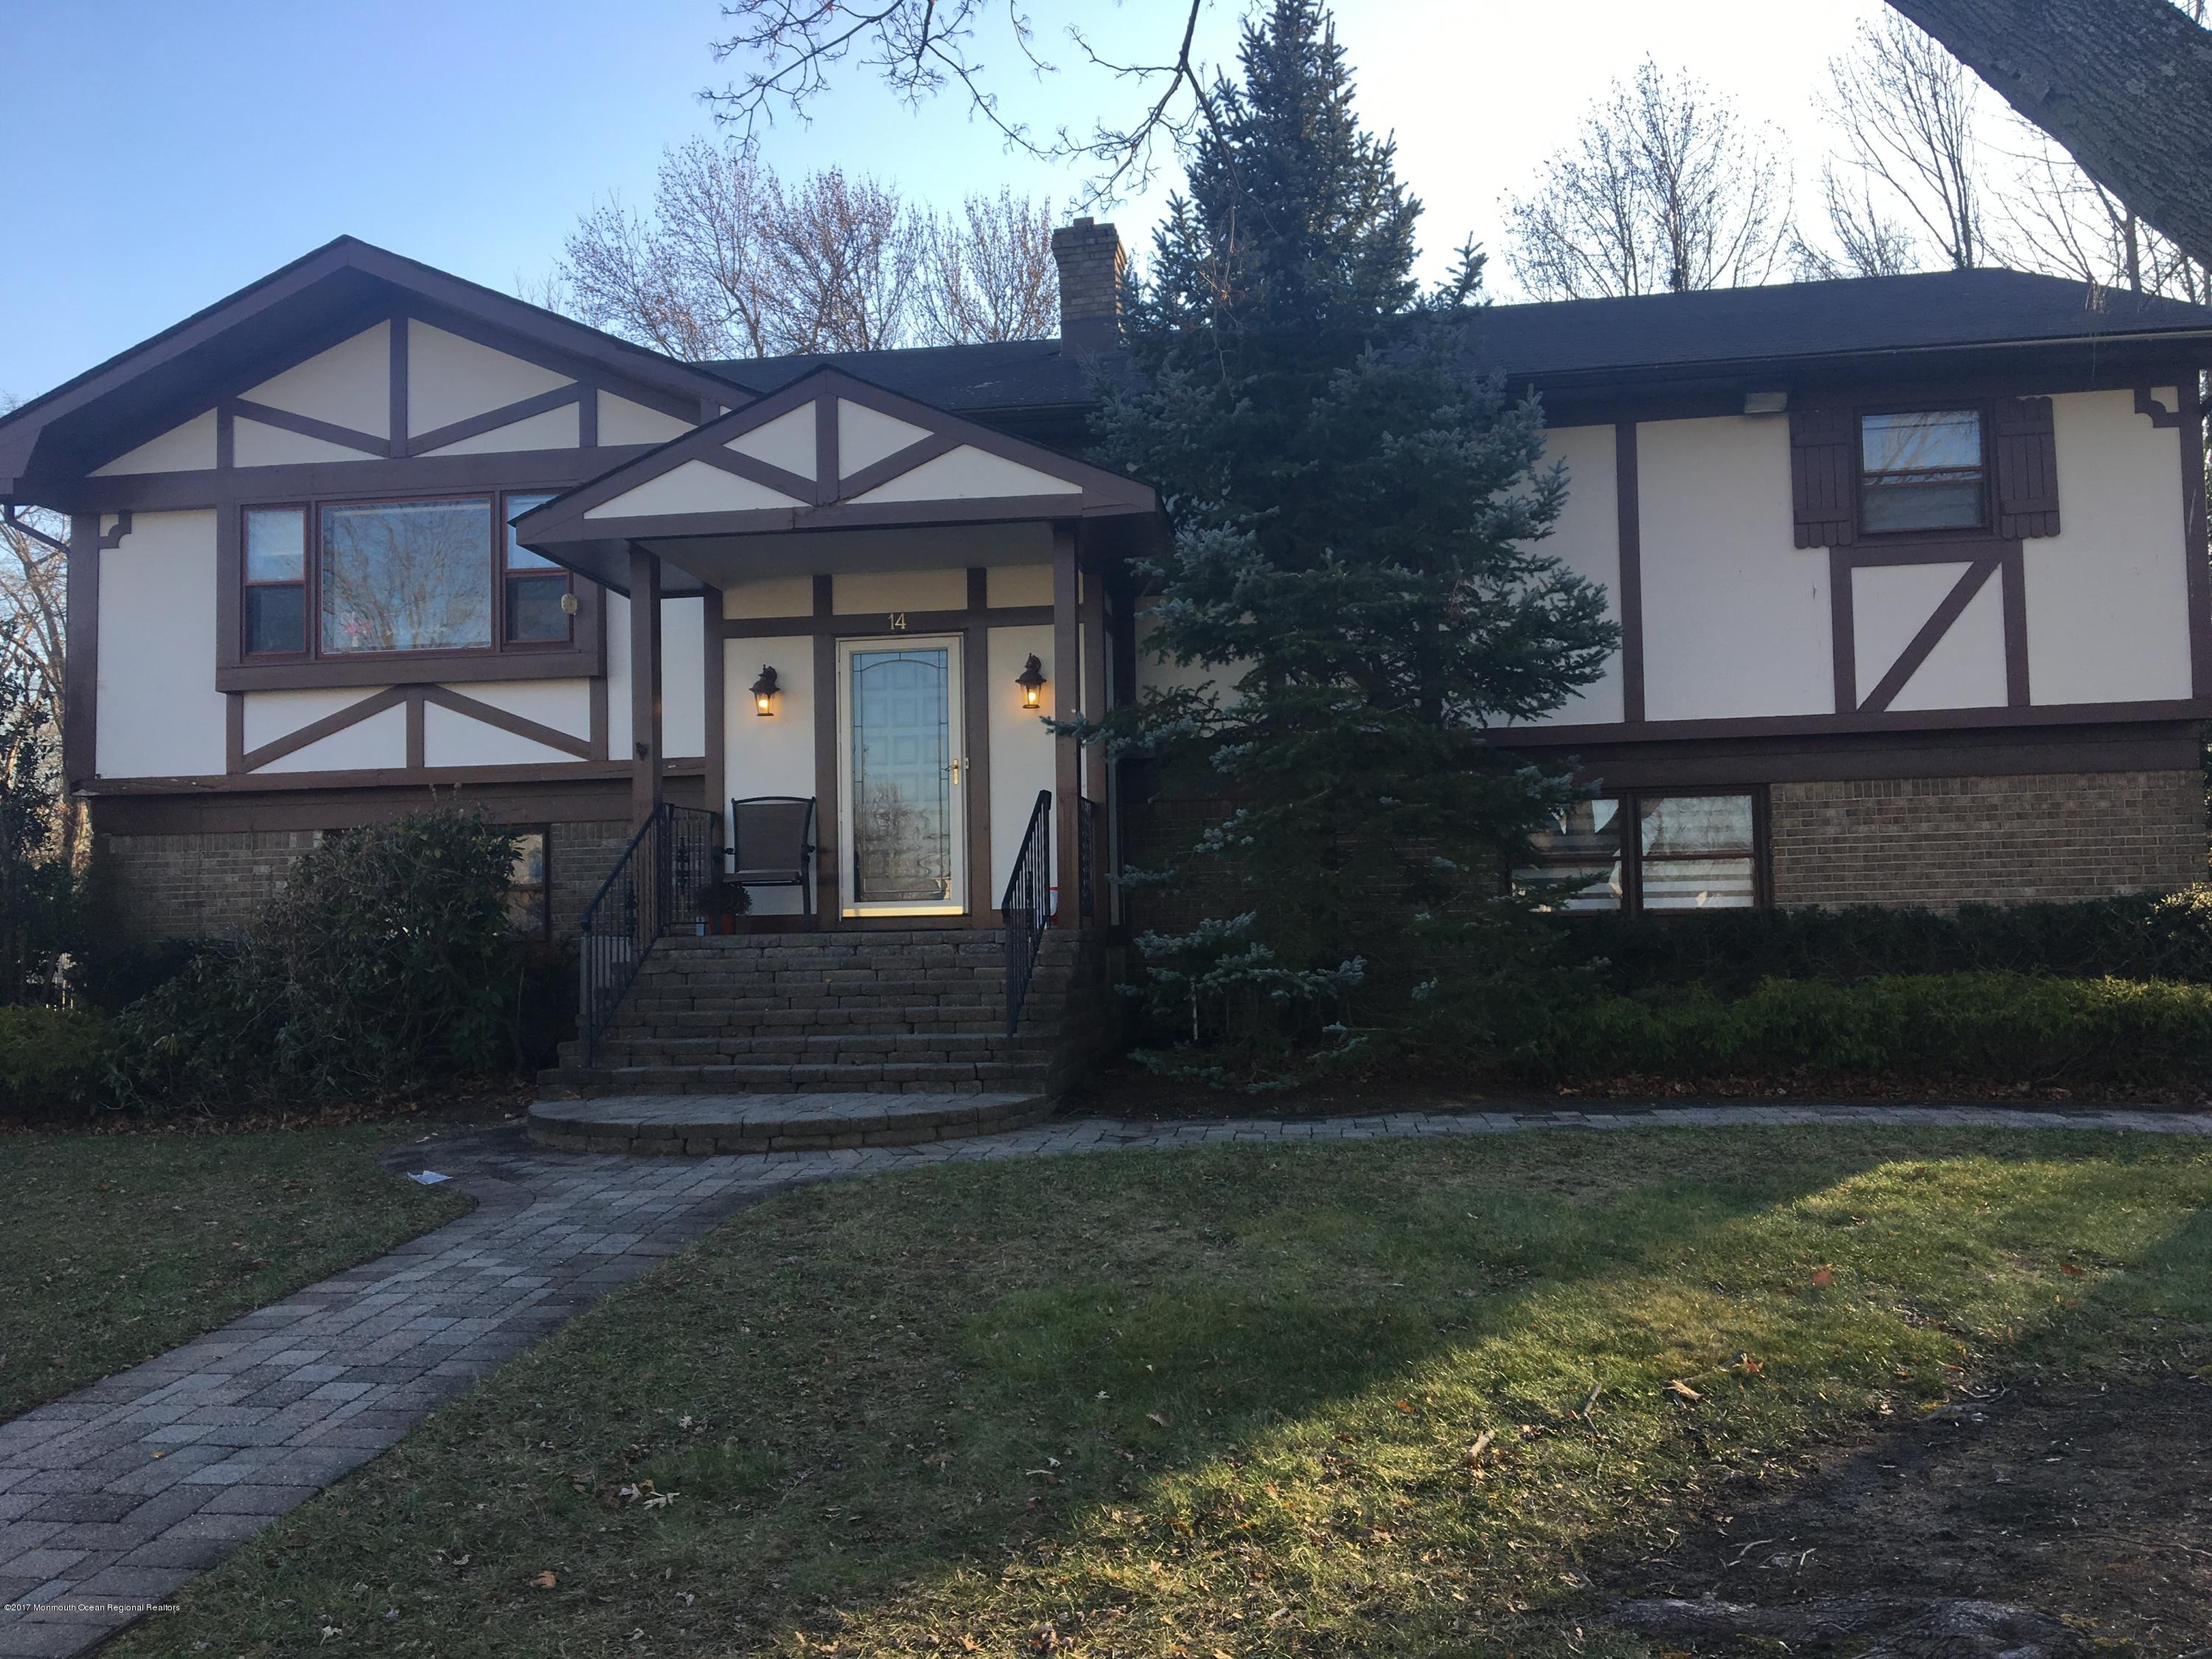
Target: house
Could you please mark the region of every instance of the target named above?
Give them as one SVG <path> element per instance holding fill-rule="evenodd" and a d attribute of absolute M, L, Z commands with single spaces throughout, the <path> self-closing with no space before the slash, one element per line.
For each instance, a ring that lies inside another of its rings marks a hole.
<path fill-rule="evenodd" d="M 818 852 L 807 888 L 761 889 L 744 961 L 765 973 L 768 950 L 914 951 L 914 983 L 984 963 L 1004 978 L 1000 903 L 1012 882 L 1096 934 L 1124 920 L 1110 867 L 1202 803 L 1125 801 L 1100 758 L 1050 737 L 1037 714 L 1102 708 L 1157 676 L 1127 562 L 1164 532 L 1152 489 L 1079 459 L 1094 377 L 1115 371 L 1120 245 L 1112 227 L 1081 220 L 1056 234 L 1065 316 L 1060 340 L 686 365 L 350 238 L 335 241 L 0 419 L 0 503 L 57 510 L 70 523 L 68 783 L 89 802 L 99 869 L 144 936 L 228 932 L 319 830 L 409 810 L 445 785 L 527 832 L 521 899 L 543 929 L 569 932 L 617 867 L 718 856 L 731 796 L 811 799 Z M 1625 643 L 1603 678 L 1548 720 L 1499 732 L 1499 742 L 1581 765 L 1597 793 L 1538 840 L 1544 866 L 1594 878 L 1577 905 L 1644 908 L 2069 898 L 2188 884 L 2203 872 L 2205 802 L 2196 723 L 2212 714 L 2197 373 L 2212 357 L 2212 310 L 2007 271 L 1961 272 L 1490 309 L 1481 328 L 1488 361 L 1540 395 L 1573 482 L 1555 550 L 1609 592 Z M 609 1018 L 643 967 L 601 919 Z M 689 905 L 663 868 L 655 900 L 685 929 Z M 1096 979 L 1073 961 L 1051 965 L 1056 997 Z"/>

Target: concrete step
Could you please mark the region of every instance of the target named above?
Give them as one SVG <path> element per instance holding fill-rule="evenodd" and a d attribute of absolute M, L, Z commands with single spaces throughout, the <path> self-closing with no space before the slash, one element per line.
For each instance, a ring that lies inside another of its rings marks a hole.
<path fill-rule="evenodd" d="M 1049 1037 L 1025 1033 L 1011 1041 L 1000 1030 L 993 1032 L 930 1032 L 763 1036 L 727 1033 L 659 1038 L 620 1026 L 600 1042 L 593 1064 L 600 1066 L 688 1066 L 731 1064 L 855 1065 L 998 1060 L 1045 1060 L 1053 1048 Z M 562 1062 L 576 1064 L 580 1057 L 580 1043 L 562 1044 Z"/>
<path fill-rule="evenodd" d="M 936 1031 L 1003 1033 L 1005 1018 L 1003 1001 L 979 1005 L 933 1005 L 867 1007 L 733 1009 L 682 1002 L 646 1010 L 627 1001 L 617 1013 L 613 1033 L 623 1036 L 691 1037 L 725 1034 L 762 1036 L 825 1036 L 843 1033 L 896 1034 Z"/>
<path fill-rule="evenodd" d="M 556 1099 L 646 1094 L 861 1093 L 972 1093 L 1042 1090 L 1048 1067 L 1038 1062 L 971 1061 L 817 1064 L 720 1064 L 687 1066 L 562 1066 L 542 1072 L 538 1079 L 541 1099 Z"/>
<path fill-rule="evenodd" d="M 968 1093 L 655 1094 L 538 1102 L 530 1111 L 529 1133 L 535 1143 L 555 1149 L 646 1155 L 711 1155 L 823 1148 L 907 1145 L 963 1137 L 1017 1127 L 1045 1115 L 1047 1102 L 1035 1091 Z"/>

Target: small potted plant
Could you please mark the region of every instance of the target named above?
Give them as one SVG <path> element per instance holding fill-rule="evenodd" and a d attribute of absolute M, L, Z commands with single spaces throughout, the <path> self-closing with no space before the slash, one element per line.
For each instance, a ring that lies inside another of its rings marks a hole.
<path fill-rule="evenodd" d="M 738 919 L 750 910 L 750 893 L 742 884 L 726 878 L 717 878 L 702 884 L 695 896 L 696 930 L 698 933 L 734 934 L 738 930 Z"/>

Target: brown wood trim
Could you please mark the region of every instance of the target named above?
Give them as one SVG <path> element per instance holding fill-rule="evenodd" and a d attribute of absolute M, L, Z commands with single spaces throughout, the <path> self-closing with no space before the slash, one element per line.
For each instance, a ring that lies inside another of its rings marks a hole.
<path fill-rule="evenodd" d="M 221 690 L 265 690 L 311 689 L 362 689 L 381 685 L 586 678 L 604 673 L 604 653 L 580 642 L 577 646 L 501 653 L 482 651 L 453 653 L 416 653 L 266 663 L 252 662 L 217 667 L 215 685 Z"/>
<path fill-rule="evenodd" d="M 884 631 L 886 612 L 873 611 L 821 616 L 729 619 L 730 638 L 769 638 L 827 634 L 836 636 Z M 1049 605 L 1000 607 L 984 611 L 911 611 L 904 612 L 908 633 L 958 633 L 980 619 L 988 627 L 1035 626 L 1050 624 L 1054 612 Z"/>
<path fill-rule="evenodd" d="M 64 571 L 65 614 L 62 726 L 64 787 L 75 788 L 97 776 L 97 750 L 100 575 L 103 545 L 98 513 L 72 514 Z"/>
<path fill-rule="evenodd" d="M 1832 683 L 1834 710 L 1838 714 L 1857 710 L 1858 702 L 1856 689 L 1854 566 L 1850 548 L 1832 546 L 1828 549 L 1831 606 Z"/>
<path fill-rule="evenodd" d="M 245 731 L 246 696 L 242 692 L 224 693 L 226 709 L 226 774 L 237 775 L 245 773 Z"/>
<path fill-rule="evenodd" d="M 596 761 L 609 760 L 610 732 L 609 727 L 611 720 L 608 682 L 602 673 L 591 680 L 589 689 L 589 707 L 591 758 Z"/>
<path fill-rule="evenodd" d="M 835 634 L 817 630 L 813 635 L 813 666 L 817 849 L 815 860 L 816 914 L 823 927 L 837 928 L 845 925 L 841 915 L 843 885 L 838 722 L 837 648 Z M 828 618 L 833 604 L 831 576 L 817 574 L 811 581 L 815 617 Z"/>
<path fill-rule="evenodd" d="M 224 406 L 233 416 L 362 452 L 365 459 L 384 456 L 388 449 L 388 441 L 366 432 L 294 413 L 242 398 L 227 399 Z"/>
<path fill-rule="evenodd" d="M 714 386 L 725 400 L 743 405 L 750 397 L 740 386 L 603 335 L 599 338 L 622 349 L 623 358 L 567 349 L 551 339 L 488 323 L 462 309 L 433 301 L 409 303 L 409 311 L 416 320 L 575 381 L 580 386 L 602 390 L 680 420 L 692 421 L 693 395 L 633 376 L 632 368 L 680 368 L 690 380 Z"/>
<path fill-rule="evenodd" d="M 416 772 L 402 768 L 240 775 L 184 775 L 137 778 L 102 778 L 82 793 L 103 797 L 187 797 L 236 793 L 289 793 L 303 790 L 341 791 L 390 786 L 486 786 L 517 782 L 586 782 L 603 779 L 617 787 L 621 805 L 609 817 L 624 818 L 628 808 L 627 790 L 635 768 L 617 759 L 611 762 L 526 763 L 492 766 L 428 767 Z M 663 777 L 696 779 L 703 775 L 702 757 L 679 757 L 664 762 Z"/>
<path fill-rule="evenodd" d="M 226 404 L 216 406 L 216 470 L 228 473 L 234 469 L 234 422 L 230 407 Z"/>
<path fill-rule="evenodd" d="M 410 363 L 408 318 L 396 312 L 388 318 L 389 373 L 389 435 L 386 454 L 391 460 L 406 458 L 410 418 Z"/>
<path fill-rule="evenodd" d="M 1637 423 L 1630 422 L 1615 425 L 1618 563 L 1616 592 L 1622 634 L 1621 653 L 1623 718 L 1630 723 L 1642 722 L 1646 715 L 1645 678 L 1640 548 L 1640 500 Z"/>
<path fill-rule="evenodd" d="M 600 388 L 588 384 L 582 387 L 577 400 L 579 447 L 582 449 L 597 449 L 599 441 L 599 422 Z"/>
<path fill-rule="evenodd" d="M 309 787 L 264 787 L 289 774 L 270 778 L 246 781 L 251 787 L 179 794 L 101 794 L 90 799 L 94 827 L 98 835 L 191 834 L 333 829 L 402 816 L 421 811 L 430 791 L 484 811 L 496 822 L 530 824 L 623 822 L 627 812 L 627 777 L 509 778 L 487 784 L 473 777 L 438 777 L 330 788 L 317 781 Z M 671 796 L 687 804 L 699 793 L 696 775 L 671 775 Z"/>
<path fill-rule="evenodd" d="M 661 574 L 659 558 L 644 549 L 633 548 L 630 552 L 629 637 L 631 685 L 631 757 L 634 763 L 630 822 L 640 826 L 653 815 L 663 799 L 661 763 L 664 752 Z"/>
<path fill-rule="evenodd" d="M 1881 712 L 1887 708 L 2000 566 L 1995 557 L 1984 557 L 1971 562 L 1858 707 L 1862 712 Z"/>
<path fill-rule="evenodd" d="M 727 654 L 723 618 L 724 601 L 721 589 L 709 586 L 702 592 L 702 624 L 704 772 L 704 798 L 707 809 L 716 814 L 722 824 L 721 833 L 726 839 L 731 831 L 728 821 L 726 663 Z"/>
<path fill-rule="evenodd" d="M 2027 710 L 2031 703 L 2029 644 L 2027 617 L 2024 553 L 2021 544 L 2014 542 L 1998 555 L 2002 571 L 2001 598 L 2007 684 L 2007 703 L 2010 708 Z"/>
<path fill-rule="evenodd" d="M 2027 727 L 2008 732 L 1937 730 L 1583 745 L 1574 757 L 1579 780 L 1614 788 L 1729 788 L 1767 783 L 1887 780 L 1914 777 L 2051 775 L 2124 771 L 2194 770 L 2202 763 L 2195 723 L 2176 721 L 2149 725 Z"/>
<path fill-rule="evenodd" d="M 101 551 L 114 550 L 133 531 L 133 515 L 128 509 L 119 511 L 116 515 L 117 524 L 113 529 L 100 535 L 97 545 Z"/>
<path fill-rule="evenodd" d="M 2139 386 L 2133 389 L 2134 412 L 2149 418 L 2154 428 L 2179 428 L 2184 426 L 2184 411 L 2180 409 L 2168 410 L 2156 401 L 2150 386 Z M 2186 405 L 2186 398 L 2180 399 Z"/>
<path fill-rule="evenodd" d="M 1838 550 L 1853 568 L 1882 568 L 1968 562 L 1984 556 L 1999 556 L 2014 543 L 1983 529 L 1952 536 L 1894 543 L 1860 544 Z"/>
<path fill-rule="evenodd" d="M 2177 394 L 2181 406 L 2177 424 L 2181 461 L 2186 602 L 2188 605 L 2193 691 L 2199 697 L 2212 696 L 2212 568 L 2207 535 L 2207 484 L 2203 447 L 2204 414 L 2197 373 L 2192 367 L 2179 375 Z"/>
<path fill-rule="evenodd" d="M 961 434 L 934 432 L 836 481 L 836 500 L 850 501 L 967 443 Z"/>
<path fill-rule="evenodd" d="M 1103 574 L 1095 562 L 1081 570 L 1081 617 L 1079 628 L 1084 715 L 1092 721 L 1103 717 L 1108 708 L 1108 655 Z M 1079 907 L 1073 919 L 1075 926 L 1103 925 L 1109 909 L 1107 855 L 1109 851 L 1107 825 L 1110 822 L 1109 778 L 1103 744 L 1091 743 L 1079 747 L 1082 794 L 1093 811 L 1093 842 L 1090 872 L 1095 908 L 1090 919 L 1082 918 Z"/>
<path fill-rule="evenodd" d="M 221 471 L 208 470 L 86 477 L 42 487 L 41 499 L 64 511 L 184 510 L 305 499 L 368 499 L 502 490 L 566 492 L 613 460 L 650 453 L 651 446 L 622 445 L 591 451 L 572 448 L 381 459 L 295 463 Z"/>
<path fill-rule="evenodd" d="M 836 413 L 836 397 L 833 390 L 823 386 L 811 393 L 816 414 L 816 446 L 817 487 L 812 498 L 817 506 L 829 504 L 838 498 L 842 465 L 840 427 Z"/>
<path fill-rule="evenodd" d="M 433 703 L 466 718 L 583 759 L 592 758 L 590 738 L 550 726 L 434 684 L 414 686 L 410 692 L 410 705 Z"/>
<path fill-rule="evenodd" d="M 426 710 L 427 701 L 422 687 L 410 688 L 405 701 L 404 764 L 409 770 L 419 770 L 427 764 Z"/>
<path fill-rule="evenodd" d="M 545 412 L 579 402 L 587 389 L 580 383 L 572 383 L 447 425 L 409 439 L 407 451 L 408 457 L 422 457 L 436 449 L 488 433 Z"/>
<path fill-rule="evenodd" d="M 1054 708 L 1055 718 L 1069 718 L 1081 712 L 1082 679 L 1077 544 L 1074 525 L 1058 521 L 1053 526 L 1054 631 Z M 1054 879 L 1059 890 L 1059 923 L 1075 926 L 1079 862 L 1076 823 L 1080 788 L 1080 757 L 1078 744 L 1071 735 L 1055 737 L 1052 824 Z"/>
<path fill-rule="evenodd" d="M 690 458 L 710 466 L 791 497 L 803 504 L 811 503 L 817 489 L 816 481 L 787 471 L 773 464 L 724 447 L 702 451 Z"/>
<path fill-rule="evenodd" d="M 245 751 L 241 757 L 241 770 L 248 774 L 391 708 L 406 704 L 412 696 L 409 688 L 395 686 L 370 695 L 258 747 Z"/>
<path fill-rule="evenodd" d="M 1601 723 L 1498 728 L 1489 739 L 1508 748 L 1585 748 L 1593 744 L 1836 733 L 1868 734 L 1937 730 L 2109 723 L 2142 723 L 2212 720 L 2212 699 L 2179 698 L 2164 700 L 1858 713 L 1647 721 L 1642 726 Z"/>
<path fill-rule="evenodd" d="M 12 503 L 0 503 L 0 521 L 20 534 L 54 551 L 66 554 L 70 549 L 70 541 L 66 536 L 58 538 L 18 518 L 16 506 Z M 123 514 L 125 528 L 118 533 L 127 533 L 128 514 Z M 104 547 L 113 545 L 103 536 L 100 544 Z"/>
<path fill-rule="evenodd" d="M 965 573 L 968 619 L 961 629 L 963 639 L 964 724 L 967 753 L 965 813 L 968 831 L 969 908 L 971 915 L 996 915 L 998 894 L 995 889 L 992 836 L 991 752 L 990 719 L 992 690 L 989 683 L 988 605 L 988 572 L 986 567 L 968 567 Z"/>

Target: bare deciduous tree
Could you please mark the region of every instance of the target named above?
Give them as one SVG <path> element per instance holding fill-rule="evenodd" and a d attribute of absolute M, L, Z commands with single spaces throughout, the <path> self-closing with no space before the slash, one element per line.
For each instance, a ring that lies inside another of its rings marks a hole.
<path fill-rule="evenodd" d="M 1958 270 L 1989 263 L 1983 183 L 1978 141 L 1978 89 L 1964 66 L 1916 26 L 1893 14 L 1879 23 L 1861 22 L 1854 52 L 1832 59 L 1826 114 L 1844 143 L 1844 165 L 1856 181 L 1826 178 L 1826 207 L 1831 230 L 1856 270 L 1874 275 L 1896 240 L 1899 214 L 1914 223 L 1942 263 Z M 1862 256 L 1872 254 L 1876 269 L 1869 269 Z"/>
<path fill-rule="evenodd" d="M 1032 203 L 1002 187 L 997 197 L 969 196 L 958 216 L 932 222 L 928 233 L 927 267 L 916 296 L 923 337 L 933 343 L 948 344 L 1045 337 L 1056 331 L 1059 318 L 1058 270 L 1051 251 L 1051 203 Z"/>
<path fill-rule="evenodd" d="M 2014 0 L 1889 0 L 1893 7 L 1938 40 L 2007 100 L 2021 116 L 2059 142 L 2092 178 L 2197 262 L 2212 263 L 2212 198 L 2203 183 L 2212 162 L 2212 37 L 2208 37 L 2202 0 L 2043 0 L 2031 8 Z"/>
<path fill-rule="evenodd" d="M 792 190 L 771 183 L 770 211 L 762 248 L 766 264 L 766 334 L 775 350 L 793 352 L 876 349 L 905 343 L 912 318 L 927 223 L 908 210 L 895 188 L 833 169 L 811 176 Z"/>
<path fill-rule="evenodd" d="M 12 665 L 25 674 L 36 704 L 46 711 L 57 733 L 65 721 L 66 584 L 67 555 L 61 546 L 65 526 L 52 514 L 33 510 L 0 520 L 0 668 Z M 58 854 L 70 868 L 78 867 L 83 848 L 82 804 L 66 802 L 55 815 Z M 13 399 L 0 400 L 0 410 L 13 406 Z"/>
<path fill-rule="evenodd" d="M 818 0 L 727 0 L 721 10 L 732 33 L 711 45 L 718 63 L 735 59 L 744 66 L 739 80 L 702 94 L 720 120 L 732 124 L 749 137 L 780 111 L 806 118 L 808 107 L 828 89 L 834 70 L 853 57 L 910 105 L 955 87 L 974 112 L 996 129 L 1009 148 L 1045 160 L 1087 163 L 1095 172 L 1083 200 L 1106 204 L 1150 184 L 1164 146 L 1170 152 L 1213 117 L 1213 72 L 1194 54 L 1198 24 L 1212 0 L 1182 0 L 1180 31 L 1164 33 L 1158 62 L 1108 54 L 1079 22 L 1064 26 L 1073 58 L 1136 89 L 1136 102 L 1126 116 L 1097 120 L 1086 135 L 1061 125 L 1047 134 L 1008 114 L 978 47 L 977 28 L 989 20 L 1001 20 L 1013 52 L 1034 76 L 1057 73 L 1059 64 L 1043 53 L 1023 0 L 883 0 L 842 5 Z"/>
<path fill-rule="evenodd" d="M 517 281 L 520 295 L 686 361 L 884 348 L 924 339 L 943 343 L 1049 335 L 1057 325 L 1056 273 L 1050 251 L 1051 211 L 1003 190 L 997 198 L 970 198 L 963 214 L 939 220 L 905 203 L 895 187 L 833 169 L 786 185 L 744 142 L 690 141 L 664 155 L 650 213 L 609 201 L 592 209 L 567 239 L 559 270 L 551 279 Z"/>
<path fill-rule="evenodd" d="M 1588 112 L 1577 143 L 1545 162 L 1531 194 L 1508 199 L 1508 264 L 1523 288 L 1540 299 L 1677 291 L 1758 283 L 1771 275 L 1787 230 L 1788 176 L 1766 134 L 1744 125 L 1733 106 L 1688 74 L 1669 77 L 1647 58 L 1630 83 L 1619 82 Z"/>
<path fill-rule="evenodd" d="M 1885 215 L 1869 181 L 1863 175 L 1844 176 L 1832 161 L 1823 164 L 1821 178 L 1826 221 L 1834 246 L 1812 243 L 1796 228 L 1790 234 L 1791 260 L 1799 280 L 1826 280 L 1844 277 L 1899 275 L 1917 269 L 1915 241 L 1907 228 Z"/>

